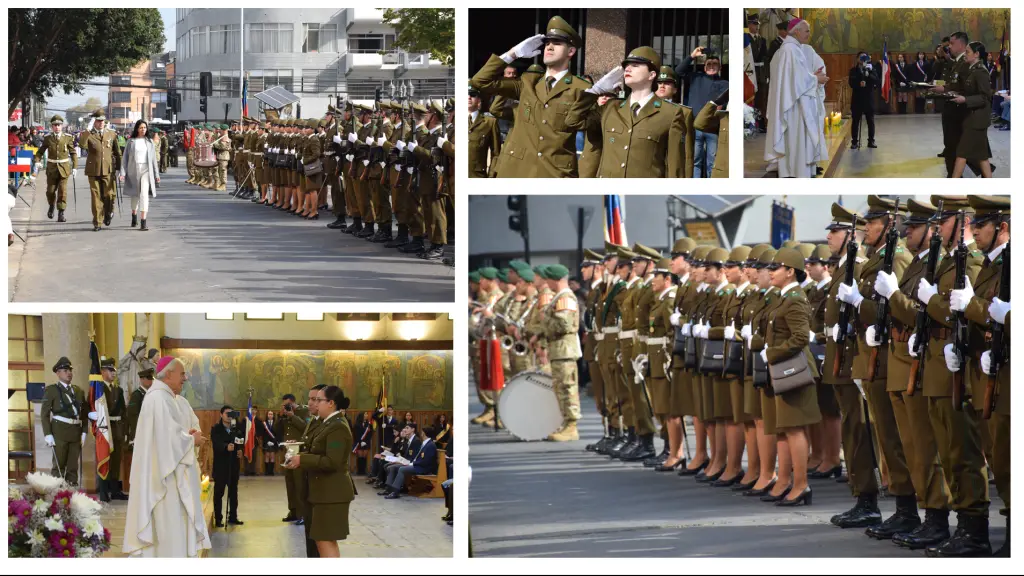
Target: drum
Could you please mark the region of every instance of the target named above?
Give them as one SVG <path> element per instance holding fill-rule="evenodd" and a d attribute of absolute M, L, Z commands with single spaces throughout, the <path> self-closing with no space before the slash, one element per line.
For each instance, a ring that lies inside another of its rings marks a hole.
<path fill-rule="evenodd" d="M 212 144 L 206 143 L 197 144 L 194 160 L 194 165 L 201 167 L 214 167 L 218 164 L 212 148 Z"/>
<path fill-rule="evenodd" d="M 498 402 L 498 416 L 508 431 L 521 440 L 530 441 L 543 440 L 563 426 L 563 419 L 553 387 L 552 375 L 538 371 L 530 371 L 519 374 L 506 383 Z"/>

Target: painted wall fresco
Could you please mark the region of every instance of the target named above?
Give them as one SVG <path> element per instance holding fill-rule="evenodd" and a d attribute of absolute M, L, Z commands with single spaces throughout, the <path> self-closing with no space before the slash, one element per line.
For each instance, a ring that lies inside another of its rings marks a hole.
<path fill-rule="evenodd" d="M 855 53 L 862 49 L 876 54 L 881 50 L 884 35 L 888 35 L 889 52 L 913 53 L 921 50 L 932 56 L 935 47 L 945 37 L 956 31 L 966 31 L 972 41 L 981 40 L 989 52 L 998 53 L 1005 23 L 1009 20 L 1010 10 L 1004 9 L 876 8 L 814 8 L 801 10 L 802 17 L 810 22 L 812 31 L 811 43 L 819 53 Z M 1007 46 L 1009 41 L 1009 30 L 1007 26 Z"/>
<path fill-rule="evenodd" d="M 165 351 L 184 362 L 189 379 L 182 392 L 194 409 L 216 410 L 227 403 L 243 410 L 247 404 L 248 388 L 253 388 L 253 403 L 261 408 L 279 407 L 282 394 L 291 393 L 304 405 L 308 388 L 320 383 L 339 386 L 352 401 L 350 410 L 368 410 L 375 407 L 383 382 L 387 382 L 386 392 L 389 404 L 401 410 L 452 410 L 452 351 L 343 351 L 179 349 Z"/>

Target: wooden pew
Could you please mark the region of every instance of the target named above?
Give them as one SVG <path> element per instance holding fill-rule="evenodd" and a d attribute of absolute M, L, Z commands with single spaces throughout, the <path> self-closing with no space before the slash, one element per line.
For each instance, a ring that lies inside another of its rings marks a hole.
<path fill-rule="evenodd" d="M 438 470 L 435 475 L 411 475 L 407 480 L 410 495 L 412 495 L 423 498 L 443 498 L 444 495 L 441 484 L 447 480 L 446 452 L 439 449 L 437 452 Z"/>

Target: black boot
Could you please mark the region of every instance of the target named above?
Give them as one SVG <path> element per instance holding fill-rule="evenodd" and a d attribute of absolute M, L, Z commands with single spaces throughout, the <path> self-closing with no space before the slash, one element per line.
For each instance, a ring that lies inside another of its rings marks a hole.
<path fill-rule="evenodd" d="M 132 229 L 138 225 L 138 219 L 137 214 L 133 213 L 132 216 L 131 225 Z"/>
<path fill-rule="evenodd" d="M 366 458 L 360 457 L 357 461 L 357 475 L 362 476 L 366 474 Z"/>
<path fill-rule="evenodd" d="M 357 216 L 353 218 L 353 223 L 346 228 L 342 229 L 342 232 L 348 234 L 357 234 L 362 228 L 361 218 Z"/>
<path fill-rule="evenodd" d="M 60 209 L 62 210 L 58 210 L 58 217 L 57 221 L 60 222 L 66 222 L 66 219 L 64 214 L 64 210 Z"/>
<path fill-rule="evenodd" d="M 950 537 L 947 510 L 925 509 L 925 521 L 908 533 L 898 533 L 893 535 L 892 539 L 895 544 L 914 550 L 922 549 L 937 545 Z"/>
<path fill-rule="evenodd" d="M 622 461 L 632 462 L 636 462 L 645 460 L 649 458 L 653 458 L 656 454 L 654 444 L 654 433 L 641 436 L 638 441 L 637 448 L 622 457 Z"/>
<path fill-rule="evenodd" d="M 344 215 L 339 215 L 334 222 L 327 224 L 328 229 L 342 229 L 346 227 L 347 221 Z"/>
<path fill-rule="evenodd" d="M 374 234 L 374 222 L 366 222 L 361 231 L 354 235 L 358 238 L 362 238 L 364 239 L 372 237 Z"/>
<path fill-rule="evenodd" d="M 392 226 L 390 222 L 386 224 L 379 224 L 377 233 L 371 238 L 371 242 L 378 243 L 384 243 L 389 242 L 392 238 Z"/>
<path fill-rule="evenodd" d="M 647 468 L 654 468 L 663 464 L 668 458 L 668 451 L 669 443 L 663 438 L 663 450 L 654 457 L 644 460 L 643 465 Z"/>
<path fill-rule="evenodd" d="M 429 249 L 425 251 L 419 255 L 420 258 L 426 260 L 438 260 L 443 258 L 444 252 L 444 244 L 436 244 L 432 243 Z"/>
<path fill-rule="evenodd" d="M 411 241 L 402 246 L 399 251 L 403 253 L 419 253 L 424 251 L 424 247 L 423 238 L 414 236 Z"/>
<path fill-rule="evenodd" d="M 831 523 L 841 528 L 852 528 L 872 526 L 881 523 L 881 515 L 877 505 L 877 494 L 861 494 L 858 498 L 857 502 L 854 507 L 848 511 L 831 518 Z"/>
<path fill-rule="evenodd" d="M 877 146 L 874 140 L 869 140 L 868 143 L 867 147 L 872 149 L 877 148 Z"/>
<path fill-rule="evenodd" d="M 609 435 L 598 442 L 595 452 L 601 455 L 608 455 L 610 448 L 616 444 L 621 434 L 618 428 L 610 428 Z"/>
<path fill-rule="evenodd" d="M 140 231 L 148 231 L 147 220 L 145 219 L 141 219 L 140 222 Z"/>
<path fill-rule="evenodd" d="M 921 524 L 916 502 L 916 496 L 912 494 L 904 496 L 896 496 L 897 508 L 894 514 L 879 525 L 868 527 L 865 532 L 869 537 L 881 540 L 891 540 L 895 534 L 911 532 Z"/>
<path fill-rule="evenodd" d="M 994 554 L 995 557 L 1009 557 L 1010 547 L 1010 516 L 1009 509 L 1008 509 L 1001 513 L 1006 516 L 1006 535 L 1003 544 Z"/>
<path fill-rule="evenodd" d="M 952 537 L 937 545 L 926 549 L 926 555 L 933 557 L 990 557 L 992 553 L 989 537 L 989 525 L 988 518 L 984 516 L 970 516 L 958 515 L 958 529 Z"/>
<path fill-rule="evenodd" d="M 623 454 L 627 453 L 635 448 L 638 441 L 634 427 L 629 427 L 626 435 L 610 450 L 608 455 L 613 459 L 617 459 L 621 458 Z"/>
<path fill-rule="evenodd" d="M 584 448 L 588 452 L 597 452 L 598 450 L 606 441 L 607 436 L 602 436 L 602 438 L 596 442 L 588 445 Z"/>
<path fill-rule="evenodd" d="M 404 224 L 398 224 L 397 235 L 391 240 L 385 243 L 385 248 L 397 248 L 403 246 L 409 242 L 408 227 Z"/>
<path fill-rule="evenodd" d="M 55 206 L 52 204 L 50 204 L 47 213 L 47 217 L 48 219 L 52 219 L 54 214 Z"/>

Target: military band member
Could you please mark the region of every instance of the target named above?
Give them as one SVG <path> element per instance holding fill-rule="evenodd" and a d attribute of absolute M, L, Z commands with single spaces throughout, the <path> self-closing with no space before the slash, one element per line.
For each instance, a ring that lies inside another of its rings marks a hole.
<path fill-rule="evenodd" d="M 480 281 L 480 306 L 472 309 L 472 313 L 478 313 L 488 318 L 493 317 L 493 306 L 502 298 L 503 294 L 497 284 L 498 270 L 492 267 L 487 267 L 479 269 Z M 486 425 L 494 422 L 495 416 L 495 406 L 496 400 L 494 392 L 489 390 L 484 390 L 478 387 L 478 397 L 485 408 L 483 413 L 472 420 L 473 423 Z"/>
<path fill-rule="evenodd" d="M 488 112 L 484 112 L 481 108 L 482 103 L 480 92 L 470 85 L 468 104 L 469 113 L 468 128 L 469 138 L 468 173 L 471 178 L 485 178 L 493 175 L 493 161 L 500 155 L 501 141 L 498 129 L 498 120 Z"/>
<path fill-rule="evenodd" d="M 501 159 L 497 171 L 497 177 L 574 177 L 578 176 L 575 140 L 575 133 L 585 127 L 586 115 L 595 104 L 598 94 L 609 92 L 623 78 L 621 69 L 614 70 L 595 86 L 583 79 L 569 73 L 569 64 L 582 45 L 582 37 L 562 18 L 556 15 L 548 23 L 544 33 L 531 36 L 500 56 L 494 54 L 472 79 L 472 86 L 488 96 L 501 96 L 519 101 L 516 111 L 516 130 L 510 133 L 502 147 Z M 546 70 L 542 79 L 531 75 L 518 79 L 505 78 L 503 72 L 507 65 L 521 58 L 532 58 L 542 54 Z"/>
<path fill-rule="evenodd" d="M 513 378 L 516 374 L 532 369 L 535 361 L 528 347 L 525 343 L 525 322 L 537 307 L 539 296 L 535 286 L 536 274 L 527 264 L 523 263 L 525 265 L 519 267 L 513 266 L 518 281 L 515 287 L 515 300 L 509 312 L 510 318 L 516 324 L 509 327 L 508 334 L 514 339 L 514 346 L 510 355 L 510 374 Z"/>
<path fill-rule="evenodd" d="M 85 172 L 89 180 L 91 196 L 92 223 L 94 231 L 101 230 L 100 222 L 109 227 L 112 220 L 116 189 L 115 179 L 121 164 L 121 150 L 117 143 L 117 132 L 105 129 L 105 113 L 100 109 L 91 114 L 94 122 L 92 129 L 83 133 L 79 142 L 79 147 L 87 152 Z"/>
<path fill-rule="evenodd" d="M 58 212 L 58 222 L 67 222 L 64 215 L 67 197 L 66 191 L 68 178 L 74 178 L 77 174 L 77 153 L 74 143 L 74 138 L 70 135 L 63 133 L 64 119 L 59 115 L 53 115 L 50 120 L 52 132 L 44 138 L 42 146 L 35 152 L 34 161 L 38 163 L 45 153 L 47 160 L 46 168 L 47 182 L 46 194 L 48 205 L 47 217 L 52 220 L 54 213 L 54 207 Z"/>
<path fill-rule="evenodd" d="M 213 144 L 213 149 L 218 163 L 214 191 L 226 191 L 227 171 L 231 153 L 230 148 L 230 137 L 228 134 L 228 127 L 225 123 L 218 126 L 219 132 Z"/>
<path fill-rule="evenodd" d="M 182 143 L 186 156 L 186 166 L 189 177 L 185 182 L 188 184 L 197 184 L 196 179 L 198 175 L 195 169 L 194 160 L 194 154 L 197 134 L 197 130 L 193 125 L 189 124 L 184 129 L 182 137 Z"/>
<path fill-rule="evenodd" d="M 40 416 L 46 445 L 51 448 L 54 465 L 51 474 L 56 477 L 61 477 L 71 485 L 79 485 L 78 473 L 81 450 L 86 434 L 82 419 L 83 413 L 88 411 L 87 399 L 84 393 L 72 384 L 73 368 L 67 357 L 60 357 L 51 370 L 57 375 L 58 383 L 46 387 L 41 405 Z"/>
<path fill-rule="evenodd" d="M 544 311 L 544 334 L 547 344 L 544 354 L 546 360 L 550 363 L 555 391 L 563 417 L 563 426 L 547 438 L 552 441 L 559 442 L 574 441 L 579 439 L 577 425 L 580 415 L 578 384 L 577 361 L 582 355 L 578 336 L 579 326 L 579 309 L 577 299 L 568 285 L 568 268 L 559 264 L 547 266 L 545 270 L 549 288 L 554 294 Z"/>

